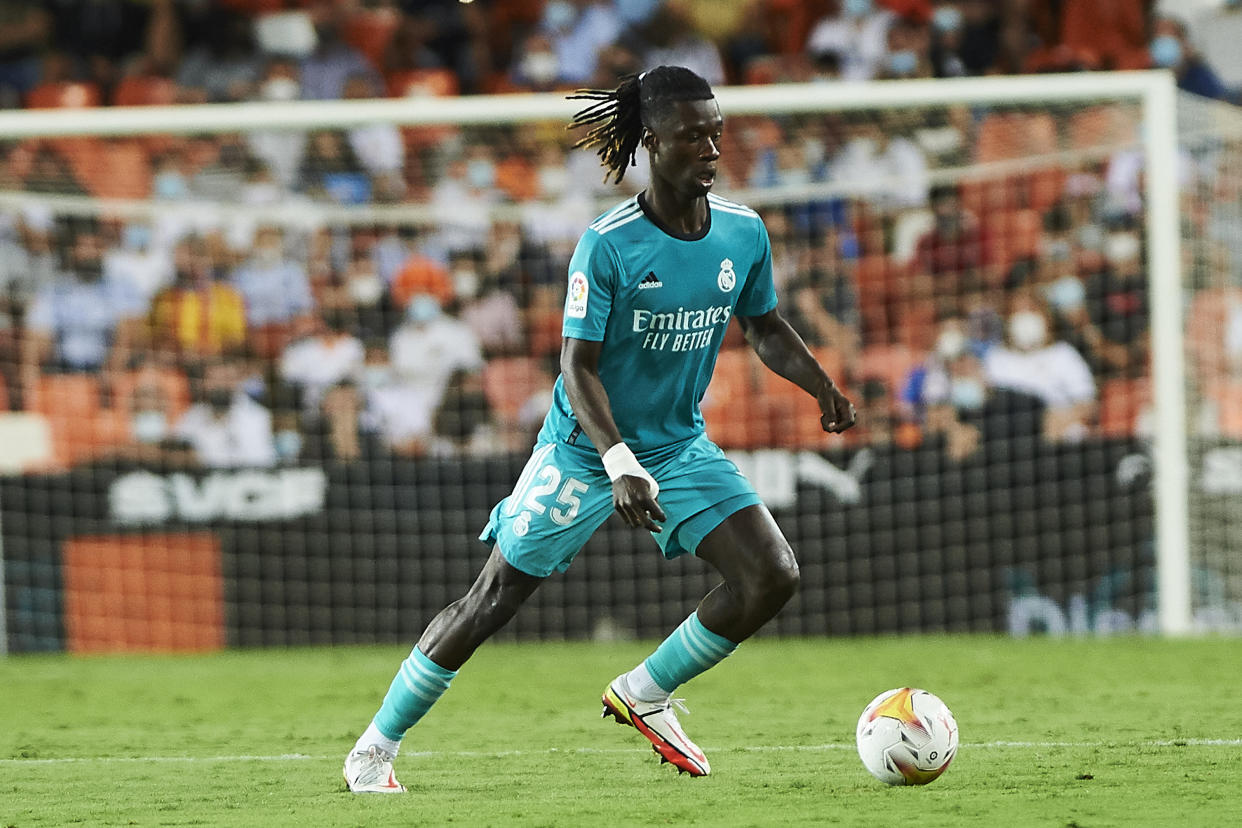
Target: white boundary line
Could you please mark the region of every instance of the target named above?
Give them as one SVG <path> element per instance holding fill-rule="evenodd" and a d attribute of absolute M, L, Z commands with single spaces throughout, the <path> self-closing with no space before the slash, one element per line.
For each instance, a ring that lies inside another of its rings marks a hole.
<path fill-rule="evenodd" d="M 329 756 L 300 754 L 264 755 L 227 755 L 206 757 L 186 756 L 16 758 L 0 759 L 0 765 L 101 764 L 283 762 L 320 761 L 334 761 L 343 759 L 343 753 Z M 1242 739 L 1214 739 L 1188 738 L 1131 742 L 1083 741 L 995 741 L 976 743 L 962 743 L 962 750 L 1131 747 L 1242 747 Z M 498 758 L 563 754 L 571 755 L 621 754 L 647 752 L 641 748 L 550 748 L 539 750 L 479 751 L 409 751 L 401 754 L 405 759 L 466 758 Z M 854 743 L 827 743 L 816 745 L 787 745 L 724 747 L 706 747 L 706 751 L 719 753 L 738 752 L 826 752 L 855 750 Z"/>

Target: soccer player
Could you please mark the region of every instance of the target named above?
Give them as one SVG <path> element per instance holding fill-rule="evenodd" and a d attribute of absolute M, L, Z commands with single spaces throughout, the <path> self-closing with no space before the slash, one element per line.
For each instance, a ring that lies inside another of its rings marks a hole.
<path fill-rule="evenodd" d="M 587 539 L 615 509 L 629 526 L 651 531 L 665 557 L 693 553 L 716 568 L 724 579 L 646 660 L 610 683 L 603 692 L 604 715 L 636 728 L 665 760 L 696 777 L 710 773 L 709 761 L 681 729 L 670 696 L 678 686 L 718 663 L 778 612 L 796 590 L 799 574 L 793 551 L 748 481 L 705 434 L 699 407 L 727 326 L 735 316 L 764 364 L 818 399 L 824 431 L 841 432 L 855 423 L 854 409 L 777 310 L 767 232 L 757 213 L 713 194 L 723 120 L 709 84 L 686 68 L 662 66 L 622 80 L 615 90 L 584 90 L 574 97 L 595 101 L 576 115 L 572 126 L 592 126 L 579 145 L 596 147 L 609 176 L 619 183 L 641 144 L 650 156 L 651 183 L 645 191 L 600 216 L 587 228 L 571 260 L 560 367 L 552 404 L 531 456 L 511 494 L 495 506 L 481 537 L 493 550 L 469 592 L 435 616 L 393 680 L 380 709 L 345 761 L 344 776 L 354 792 L 401 792 L 391 766 L 404 733 L 423 717 L 477 647 L 507 622 L 546 577 L 567 568 Z"/>

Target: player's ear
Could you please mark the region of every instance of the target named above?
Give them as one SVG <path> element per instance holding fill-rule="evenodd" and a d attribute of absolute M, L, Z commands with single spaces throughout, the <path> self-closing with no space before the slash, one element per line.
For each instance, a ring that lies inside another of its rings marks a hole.
<path fill-rule="evenodd" d="M 654 151 L 658 144 L 658 139 L 655 133 L 648 127 L 644 125 L 641 140 L 641 145 L 649 151 Z"/>

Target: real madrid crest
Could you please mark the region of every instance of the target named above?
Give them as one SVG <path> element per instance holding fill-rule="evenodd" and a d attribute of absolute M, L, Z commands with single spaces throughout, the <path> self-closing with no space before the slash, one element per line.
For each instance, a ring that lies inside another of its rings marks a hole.
<path fill-rule="evenodd" d="M 725 257 L 720 264 L 720 270 L 718 274 L 718 285 L 721 290 L 725 292 L 730 292 L 734 287 L 736 283 L 736 276 L 733 269 L 734 265 L 731 259 Z"/>

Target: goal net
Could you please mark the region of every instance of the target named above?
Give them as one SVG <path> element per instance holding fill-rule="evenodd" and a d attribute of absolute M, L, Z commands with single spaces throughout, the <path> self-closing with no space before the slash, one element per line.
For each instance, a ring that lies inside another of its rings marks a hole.
<path fill-rule="evenodd" d="M 547 405 L 557 366 L 568 257 L 589 220 L 646 184 L 643 158 L 616 188 L 563 128 L 575 107 L 556 95 L 3 113 L 0 117 L 0 535 L 6 647 L 84 651 L 411 640 L 436 610 L 462 593 L 488 553 L 473 537 L 518 478 Z M 1242 578 L 1232 518 L 1242 491 L 1241 393 L 1237 113 L 1184 102 L 1180 147 L 1171 130 L 1179 111 L 1166 77 L 1141 73 L 843 86 L 770 86 L 719 90 L 726 126 L 717 193 L 759 210 L 770 232 L 781 310 L 860 408 L 859 426 L 841 438 L 820 433 L 815 402 L 762 367 L 733 326 L 702 408 L 708 431 L 753 481 L 800 556 L 803 589 L 768 631 L 785 634 L 969 631 L 1063 634 L 1238 629 Z M 568 573 L 550 579 L 502 635 L 545 638 L 658 636 L 677 623 L 716 579 L 692 558 L 663 562 L 651 541 L 612 520 L 592 539 Z"/>

